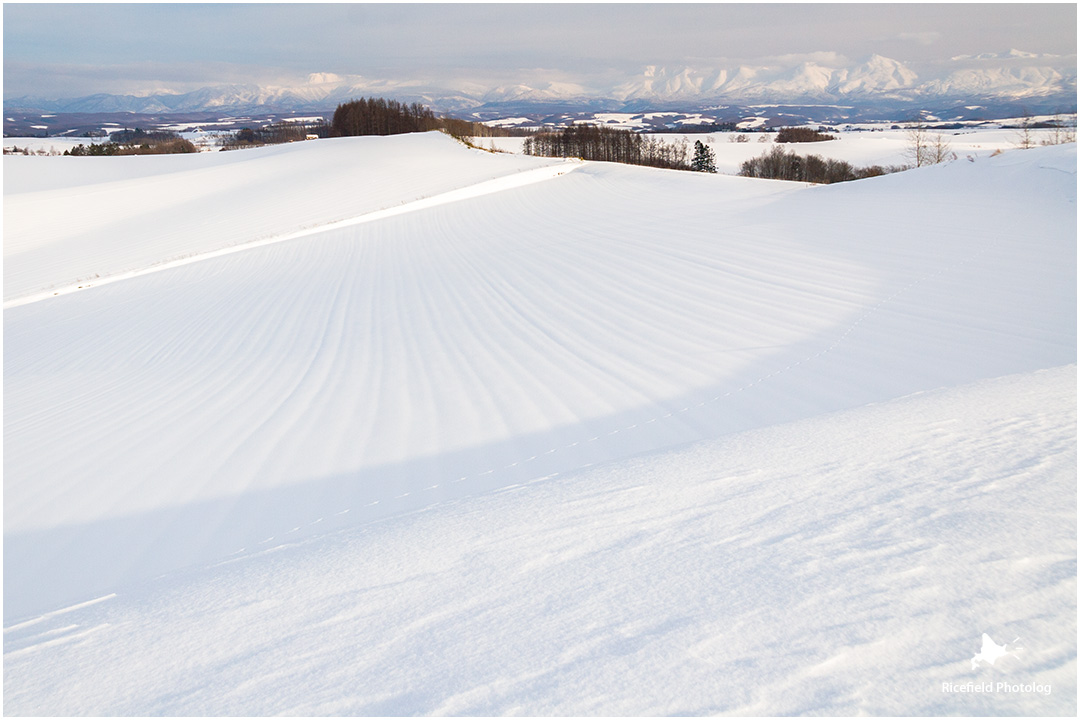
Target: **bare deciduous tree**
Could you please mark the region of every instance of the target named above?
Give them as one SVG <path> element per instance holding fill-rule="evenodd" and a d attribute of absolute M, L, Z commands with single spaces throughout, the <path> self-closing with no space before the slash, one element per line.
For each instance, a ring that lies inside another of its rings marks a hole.
<path fill-rule="evenodd" d="M 950 151 L 950 144 L 943 134 L 939 132 L 930 137 L 930 141 L 927 147 L 927 154 L 928 164 L 939 164 L 956 159 L 956 154 Z"/>
<path fill-rule="evenodd" d="M 918 118 L 907 130 L 906 136 L 908 144 L 903 155 L 916 167 L 920 167 L 926 163 L 928 141 L 926 127 L 921 118 Z"/>
<path fill-rule="evenodd" d="M 1022 117 L 1022 121 L 1016 134 L 1015 145 L 1020 149 L 1029 149 L 1035 146 L 1036 144 L 1032 127 L 1032 120 L 1030 112 L 1025 109 Z"/>
<path fill-rule="evenodd" d="M 1051 130 L 1041 142 L 1042 145 L 1055 145 L 1076 142 L 1076 131 L 1075 118 L 1071 119 L 1063 113 L 1055 113 Z"/>
<path fill-rule="evenodd" d="M 662 140 L 626 130 L 586 124 L 574 124 L 559 130 L 540 132 L 527 139 L 523 146 L 523 154 L 554 157 L 578 157 L 588 160 L 607 161 L 674 169 L 689 169 L 689 157 L 688 144 L 686 138 L 668 143 Z"/>
<path fill-rule="evenodd" d="M 912 123 L 907 132 L 908 145 L 903 155 L 916 167 L 942 163 L 956 158 L 955 153 L 950 152 L 950 143 L 941 132 L 931 134 L 922 119 L 918 118 Z"/>

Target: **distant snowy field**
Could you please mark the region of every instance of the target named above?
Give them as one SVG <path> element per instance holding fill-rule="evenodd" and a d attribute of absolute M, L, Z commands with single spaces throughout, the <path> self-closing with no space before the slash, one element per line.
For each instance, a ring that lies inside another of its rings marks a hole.
<path fill-rule="evenodd" d="M 33 152 L 60 154 L 79 145 L 88 145 L 94 143 L 105 142 L 106 138 L 77 138 L 55 137 L 42 138 L 28 137 L 3 137 L 3 147 L 7 150 L 16 148 L 27 149 Z"/>
<path fill-rule="evenodd" d="M 45 155 L 60 155 L 80 145 L 86 145 L 109 142 L 107 137 L 96 138 L 53 136 L 49 137 L 3 137 L 4 150 L 10 152 L 15 148 Z M 180 136 L 193 142 L 202 151 L 219 150 L 220 138 L 225 133 L 217 132 L 197 131 L 183 125 L 164 126 L 160 129 L 177 132 Z M 123 128 L 103 128 L 103 132 L 116 132 Z"/>
<path fill-rule="evenodd" d="M 824 186 L 476 152 L 438 134 L 321 141 L 232 153 L 126 158 L 4 157 L 4 710 L 6 715 L 673 714 L 1075 715 L 1076 700 L 1076 145 L 1018 150 L 851 183 Z"/>
<path fill-rule="evenodd" d="M 785 144 L 785 148 L 803 154 L 814 154 L 849 162 L 856 166 L 882 165 L 887 166 L 912 164 L 906 153 L 909 143 L 906 131 L 879 124 L 860 126 L 865 129 L 854 131 L 841 130 L 830 132 L 839 139 L 825 142 Z M 723 133 L 662 133 L 649 135 L 667 142 L 686 142 L 691 151 L 695 141 L 701 141 L 714 150 L 718 173 L 737 174 L 742 163 L 771 149 L 775 133 Z M 1015 129 L 982 128 L 940 131 L 958 159 L 988 157 L 995 152 L 1017 149 L 1022 132 Z M 29 148 L 32 152 L 57 153 L 92 141 L 85 138 L 4 138 L 4 147 Z M 520 155 L 524 138 L 473 138 L 474 143 L 486 149 L 495 149 Z M 206 151 L 217 151 L 218 134 L 186 130 L 182 134 Z M 1033 129 L 1029 134 L 1036 145 L 1051 137 L 1053 130 Z M 616 122 L 613 118 L 611 126 L 629 129 L 639 126 L 630 121 Z M 184 126 L 174 126 L 175 131 L 185 130 Z M 1039 117 L 1044 121 L 1052 118 Z"/>
<path fill-rule="evenodd" d="M 829 131 L 839 139 L 833 141 L 782 144 L 783 148 L 803 154 L 816 154 L 823 157 L 846 161 L 856 166 L 882 165 L 895 166 L 913 164 L 905 154 L 910 144 L 906 130 L 868 129 L 861 131 Z M 696 141 L 701 141 L 715 151 L 717 172 L 727 174 L 737 174 L 742 163 L 771 149 L 776 133 L 656 133 L 648 136 L 669 142 L 686 142 L 691 152 Z M 995 152 L 1017 149 L 1021 131 L 1013 129 L 980 129 L 940 130 L 950 149 L 960 159 L 987 157 Z M 520 153 L 525 138 L 474 138 L 475 144 L 485 148 L 492 148 L 512 153 Z M 1030 131 L 1033 142 L 1037 145 L 1051 136 L 1052 131 L 1038 129 Z M 936 135 L 938 131 L 929 131 L 930 136 Z"/>

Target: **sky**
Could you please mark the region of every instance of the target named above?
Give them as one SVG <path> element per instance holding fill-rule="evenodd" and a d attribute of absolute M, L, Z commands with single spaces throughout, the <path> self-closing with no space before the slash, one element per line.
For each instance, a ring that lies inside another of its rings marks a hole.
<path fill-rule="evenodd" d="M 313 72 L 461 86 L 552 81 L 602 85 L 654 65 L 703 66 L 753 64 L 764 59 L 812 57 L 860 62 L 875 53 L 923 68 L 933 68 L 955 56 L 1021 50 L 1032 53 L 1070 56 L 1076 65 L 1076 4 L 536 4 L 78 4 L 4 3 L 4 96 L 70 97 L 102 92 L 140 94 L 187 91 L 219 84 L 303 85 Z"/>

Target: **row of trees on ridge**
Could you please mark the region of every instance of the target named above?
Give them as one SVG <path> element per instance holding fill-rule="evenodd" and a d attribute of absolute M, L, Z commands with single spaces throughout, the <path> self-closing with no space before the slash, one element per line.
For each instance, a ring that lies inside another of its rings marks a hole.
<path fill-rule="evenodd" d="M 784 127 L 779 129 L 774 142 L 783 143 L 822 142 L 836 139 L 836 137 L 808 127 Z"/>
<path fill-rule="evenodd" d="M 111 133 L 109 142 L 85 145 L 81 144 L 64 152 L 68 156 L 94 156 L 139 155 L 194 153 L 198 151 L 197 147 L 191 142 L 170 131 L 145 131 L 137 128 L 133 130 L 124 130 Z"/>
<path fill-rule="evenodd" d="M 667 142 L 627 130 L 584 124 L 575 124 L 558 130 L 540 132 L 524 140 L 523 154 L 550 157 L 578 157 L 586 160 L 616 162 L 662 168 L 690 170 L 688 147 L 685 141 Z"/>
<path fill-rule="evenodd" d="M 252 128 L 246 127 L 226 137 L 222 145 L 223 150 L 232 150 L 265 145 L 278 144 L 304 140 L 311 136 L 322 137 L 330 137 L 330 126 L 322 120 L 315 122 L 280 122 L 261 127 Z"/>
<path fill-rule="evenodd" d="M 746 177 L 776 179 L 825 184 L 847 181 L 882 175 L 902 169 L 894 167 L 873 166 L 858 168 L 845 161 L 823 158 L 815 154 L 801 155 L 792 150 L 786 150 L 777 145 L 762 155 L 742 162 L 738 175 Z"/>
<path fill-rule="evenodd" d="M 441 130 L 457 138 L 476 137 L 489 137 L 518 135 L 523 133 L 463 120 L 436 116 L 432 110 L 417 103 L 407 104 L 381 98 L 365 98 L 340 104 L 336 109 L 330 124 L 330 136 L 386 135 Z"/>

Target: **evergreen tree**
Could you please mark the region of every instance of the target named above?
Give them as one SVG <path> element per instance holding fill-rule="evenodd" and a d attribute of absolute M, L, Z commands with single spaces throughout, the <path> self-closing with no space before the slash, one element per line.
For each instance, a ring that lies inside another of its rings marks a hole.
<path fill-rule="evenodd" d="M 717 172 L 715 165 L 715 156 L 713 150 L 698 139 L 694 146 L 694 154 L 691 163 L 691 170 L 695 171 L 715 173 Z"/>

